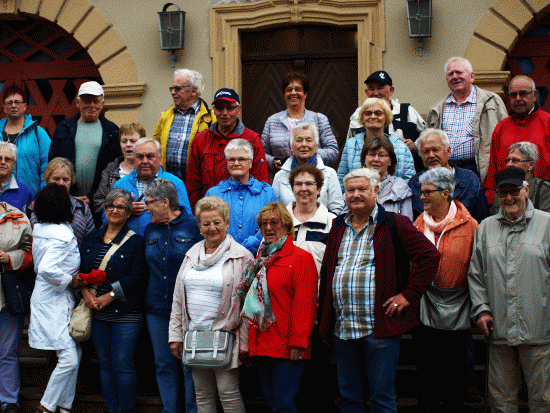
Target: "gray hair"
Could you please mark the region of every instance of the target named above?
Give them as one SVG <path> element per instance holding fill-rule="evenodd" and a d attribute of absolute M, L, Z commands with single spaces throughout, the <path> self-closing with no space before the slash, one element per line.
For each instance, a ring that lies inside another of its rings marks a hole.
<path fill-rule="evenodd" d="M 512 78 L 508 86 L 508 91 L 509 93 L 510 85 L 516 80 L 521 80 L 519 79 L 526 80 L 530 83 L 530 84 L 533 91 L 536 91 L 536 85 L 534 81 L 531 77 L 524 75 L 517 75 Z"/>
<path fill-rule="evenodd" d="M 254 154 L 254 149 L 251 143 L 245 139 L 240 138 L 236 139 L 232 139 L 227 145 L 224 150 L 225 157 L 228 158 L 229 156 L 229 152 L 233 150 L 245 150 L 250 160 L 253 160 Z"/>
<path fill-rule="evenodd" d="M 202 82 L 203 78 L 199 72 L 193 70 L 187 69 L 177 69 L 174 73 L 174 78 L 179 77 L 177 76 L 182 76 L 186 77 L 187 82 L 191 88 L 197 88 L 197 93 L 199 97 L 204 89 Z"/>
<path fill-rule="evenodd" d="M 422 184 L 431 184 L 442 190 L 449 190 L 450 193 L 449 200 L 450 202 L 453 198 L 455 186 L 455 178 L 454 174 L 450 169 L 443 167 L 435 167 L 428 170 L 422 174 L 419 178 L 419 182 Z"/>
<path fill-rule="evenodd" d="M 364 178 L 368 180 L 372 188 L 376 187 L 380 180 L 380 176 L 377 170 L 366 168 L 355 169 L 344 176 L 343 180 L 344 186 L 349 179 L 356 178 Z"/>
<path fill-rule="evenodd" d="M 230 207 L 228 203 L 220 197 L 214 196 L 206 196 L 198 201 L 195 208 L 195 216 L 198 224 L 200 225 L 200 216 L 202 212 L 207 211 L 218 211 L 227 224 L 230 219 Z"/>
<path fill-rule="evenodd" d="M 174 211 L 180 210 L 179 199 L 175 185 L 167 179 L 163 178 L 153 178 L 147 185 L 144 190 L 143 194 L 158 201 L 160 201 L 164 199 L 168 200 L 170 209 Z"/>
<path fill-rule="evenodd" d="M 317 126 L 312 122 L 300 122 L 293 130 L 291 140 L 291 146 L 299 132 L 305 130 L 310 130 L 313 132 L 314 140 L 317 146 L 319 146 L 319 134 Z"/>
<path fill-rule="evenodd" d="M 508 149 L 508 156 L 512 150 L 519 150 L 526 159 L 530 161 L 534 161 L 534 168 L 537 164 L 539 157 L 538 148 L 535 144 L 525 141 L 512 144 Z"/>
<path fill-rule="evenodd" d="M 1 141 L 0 142 L 0 151 L 8 150 L 11 151 L 13 158 L 14 156 L 14 161 L 17 161 L 17 156 L 18 150 L 16 145 L 12 143 Z"/>
<path fill-rule="evenodd" d="M 454 56 L 447 60 L 444 67 L 445 74 L 447 74 L 447 68 L 450 63 L 457 61 L 464 63 L 468 72 L 473 73 L 473 68 L 471 62 L 467 59 L 462 57 L 456 56 Z"/>
<path fill-rule="evenodd" d="M 113 204 L 115 200 L 121 197 L 124 198 L 129 212 L 132 210 L 132 205 L 133 201 L 132 194 L 128 191 L 124 189 L 120 188 L 115 188 L 110 191 L 106 196 L 104 202 L 104 206 L 108 206 Z"/>
<path fill-rule="evenodd" d="M 135 153 L 137 149 L 144 144 L 149 142 L 153 142 L 155 145 L 160 155 L 162 152 L 162 147 L 160 143 L 156 140 L 149 137 L 142 137 L 144 138 L 140 138 L 134 145 L 133 150 Z"/>
<path fill-rule="evenodd" d="M 423 142 L 433 135 L 439 138 L 446 147 L 450 147 L 450 141 L 447 134 L 443 129 L 428 128 L 423 130 L 418 138 L 415 143 L 420 153 L 422 152 L 422 146 Z"/>

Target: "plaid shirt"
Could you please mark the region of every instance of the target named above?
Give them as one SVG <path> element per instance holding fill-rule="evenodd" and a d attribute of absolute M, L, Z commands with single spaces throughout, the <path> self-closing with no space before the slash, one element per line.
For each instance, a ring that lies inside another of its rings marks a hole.
<path fill-rule="evenodd" d="M 144 190 L 147 185 L 147 183 L 146 183 L 140 179 L 138 175 L 136 174 L 135 178 L 135 182 L 137 190 L 138 190 L 138 199 L 135 199 L 134 202 L 137 202 L 140 196 L 141 197 L 143 194 Z M 159 177 L 158 176 L 158 171 L 157 174 L 156 173 L 155 178 Z M 140 202 L 144 202 L 144 201 L 143 197 L 140 201 Z M 148 181 L 151 182 L 151 180 Z"/>
<path fill-rule="evenodd" d="M 473 126 L 476 109 L 477 94 L 475 86 L 473 87 L 471 93 L 465 101 L 458 104 L 452 94 L 446 99 L 445 104 L 442 121 L 442 127 L 447 133 L 449 137 L 451 148 L 450 160 L 460 160 L 475 159 L 475 150 L 473 132 Z"/>
<path fill-rule="evenodd" d="M 200 100 L 196 100 L 198 101 L 184 113 L 175 107 L 173 109 L 175 116 L 170 129 L 167 145 L 166 154 L 166 166 L 167 172 L 172 173 L 184 181 L 186 176 L 187 158 L 187 154 L 189 142 L 194 120 L 200 108 Z"/>
<path fill-rule="evenodd" d="M 346 225 L 338 253 L 338 262 L 332 284 L 336 317 L 335 334 L 339 339 L 357 339 L 372 334 L 374 327 L 375 277 L 375 261 L 373 243 L 373 237 L 377 219 L 378 209 L 377 204 L 370 216 L 366 226 L 357 233 L 351 225 L 351 212 L 345 219 Z"/>

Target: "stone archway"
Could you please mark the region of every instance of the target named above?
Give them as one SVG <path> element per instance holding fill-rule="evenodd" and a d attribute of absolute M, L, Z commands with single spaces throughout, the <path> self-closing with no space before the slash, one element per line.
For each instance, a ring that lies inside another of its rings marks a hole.
<path fill-rule="evenodd" d="M 23 13 L 39 16 L 58 25 L 72 35 L 86 50 L 98 68 L 104 83 L 105 97 L 105 107 L 109 109 L 107 116 L 117 124 L 133 121 L 139 121 L 139 113 L 137 109 L 141 104 L 141 97 L 145 92 L 147 84 L 138 82 L 138 75 L 134 61 L 123 40 L 111 23 L 91 4 L 86 0 L 3 0 L 0 4 L 0 16 L 5 15 Z"/>
<path fill-rule="evenodd" d="M 492 6 L 486 13 L 475 31 L 464 56 L 471 62 L 476 74 L 476 84 L 493 92 L 503 95 L 503 89 L 509 81 L 510 72 L 502 70 L 506 62 L 508 52 L 512 49 L 520 35 L 540 16 L 545 14 L 550 7 L 548 0 L 495 0 Z"/>
<path fill-rule="evenodd" d="M 363 80 L 373 71 L 382 69 L 383 55 L 385 48 L 385 17 L 383 0 L 260 0 L 251 2 L 226 4 L 210 7 L 210 52 L 213 63 L 213 91 L 223 87 L 234 88 L 238 93 L 242 93 L 241 46 L 239 30 L 263 29 L 281 25 L 314 23 L 339 26 L 357 26 L 358 75 L 357 82 L 358 96 L 363 96 Z M 359 98 L 358 105 L 362 104 Z"/>

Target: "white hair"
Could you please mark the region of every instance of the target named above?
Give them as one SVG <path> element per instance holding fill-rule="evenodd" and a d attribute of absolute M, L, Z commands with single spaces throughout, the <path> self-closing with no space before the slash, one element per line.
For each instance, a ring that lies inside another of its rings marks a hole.
<path fill-rule="evenodd" d="M 160 155 L 162 152 L 162 147 L 160 143 L 156 140 L 149 137 L 142 137 L 144 138 L 140 138 L 134 145 L 133 150 L 135 153 L 137 149 L 144 144 L 149 142 L 153 142 L 155 145 Z"/>
<path fill-rule="evenodd" d="M 229 152 L 233 150 L 242 150 L 246 151 L 249 158 L 249 160 L 253 160 L 254 154 L 254 150 L 252 144 L 245 139 L 239 138 L 237 139 L 232 139 L 227 145 L 224 150 L 225 157 L 228 158 L 229 156 Z"/>
<path fill-rule="evenodd" d="M 317 126 L 312 122 L 300 122 L 293 130 L 291 140 L 291 144 L 293 144 L 295 139 L 300 131 L 307 130 L 311 130 L 313 134 L 315 143 L 319 146 L 319 134 Z"/>
<path fill-rule="evenodd" d="M 177 76 L 182 76 L 186 78 L 187 82 L 191 88 L 196 87 L 198 96 L 200 96 L 204 88 L 202 81 L 203 79 L 202 75 L 198 72 L 193 70 L 187 69 L 177 69 L 174 73 L 174 78 L 179 77 Z"/>
<path fill-rule="evenodd" d="M 380 180 L 380 176 L 377 170 L 366 168 L 362 168 L 356 169 L 350 172 L 344 176 L 343 180 L 344 186 L 349 179 L 358 178 L 364 178 L 368 180 L 370 184 L 373 189 L 377 186 Z"/>
<path fill-rule="evenodd" d="M 17 157 L 18 149 L 16 145 L 12 143 L 1 141 L 0 142 L 0 151 L 7 150 L 9 150 L 14 158 L 14 161 L 17 161 Z"/>
<path fill-rule="evenodd" d="M 454 56 L 447 60 L 444 67 L 445 74 L 447 74 L 447 68 L 450 63 L 457 61 L 459 61 L 465 64 L 466 68 L 469 73 L 473 73 L 473 69 L 471 64 L 469 60 L 462 57 L 456 56 Z"/>
<path fill-rule="evenodd" d="M 415 143 L 420 153 L 422 152 L 422 143 L 433 135 L 440 139 L 443 144 L 447 147 L 450 147 L 450 141 L 447 134 L 444 130 L 432 128 L 428 128 L 423 130 L 418 138 Z"/>

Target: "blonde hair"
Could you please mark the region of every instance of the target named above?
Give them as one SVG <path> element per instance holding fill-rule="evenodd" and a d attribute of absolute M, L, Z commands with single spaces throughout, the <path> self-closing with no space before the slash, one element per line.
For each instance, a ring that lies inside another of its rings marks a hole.
<path fill-rule="evenodd" d="M 271 202 L 261 209 L 262 210 L 258 213 L 257 220 L 258 225 L 259 227 L 264 218 L 266 218 L 273 214 L 278 215 L 282 222 L 284 228 L 286 228 L 287 234 L 292 234 L 293 226 L 294 221 L 287 209 L 282 203 L 278 202 Z"/>
<path fill-rule="evenodd" d="M 68 169 L 71 177 L 71 186 L 76 182 L 76 175 L 74 166 L 72 162 L 65 158 L 61 157 L 56 157 L 51 160 L 47 165 L 45 169 L 43 177 L 45 182 L 47 183 L 52 174 L 57 170 L 64 167 Z"/>
<path fill-rule="evenodd" d="M 359 121 L 363 126 L 363 120 L 364 112 L 375 105 L 381 105 L 383 111 L 385 115 L 385 127 L 391 124 L 393 120 L 393 115 L 391 109 L 389 105 L 385 100 L 378 98 L 367 98 L 364 102 L 360 109 L 359 114 Z"/>
<path fill-rule="evenodd" d="M 203 198 L 198 201 L 195 207 L 195 216 L 198 224 L 200 225 L 200 216 L 202 212 L 207 211 L 218 211 L 226 223 L 228 223 L 230 219 L 230 207 L 228 203 L 220 197 L 214 196 L 208 196 Z"/>

